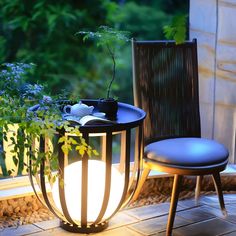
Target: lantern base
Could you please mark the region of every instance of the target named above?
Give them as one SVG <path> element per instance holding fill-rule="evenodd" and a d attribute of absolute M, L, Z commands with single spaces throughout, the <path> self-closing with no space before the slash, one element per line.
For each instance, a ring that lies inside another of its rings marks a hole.
<path fill-rule="evenodd" d="M 84 227 L 76 225 L 72 225 L 62 221 L 60 223 L 60 227 L 67 231 L 77 233 L 96 233 L 102 231 L 108 227 L 108 221 L 106 221 L 102 223 L 94 225 L 88 226 L 84 226 Z"/>

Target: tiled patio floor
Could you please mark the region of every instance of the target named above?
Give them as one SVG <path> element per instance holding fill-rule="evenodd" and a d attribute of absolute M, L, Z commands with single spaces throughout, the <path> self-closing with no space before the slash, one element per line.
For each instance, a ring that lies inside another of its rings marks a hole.
<path fill-rule="evenodd" d="M 214 236 L 219 235 L 236 236 L 236 194 L 225 194 L 225 200 L 228 216 L 224 217 L 220 211 L 216 195 L 202 197 L 198 205 L 196 206 L 193 200 L 189 200 L 179 201 L 173 233 L 173 236 Z M 120 212 L 110 221 L 109 228 L 101 233 L 97 233 L 96 236 L 128 236 L 165 235 L 165 229 L 169 207 L 169 203 L 159 204 L 124 210 Z M 65 231 L 59 227 L 59 220 L 54 220 L 52 221 L 39 222 L 35 224 L 19 226 L 18 228 L 7 228 L 0 232 L 0 236 L 17 236 L 21 235 L 42 236 L 51 236 L 86 235 L 84 234 L 75 234 Z"/>

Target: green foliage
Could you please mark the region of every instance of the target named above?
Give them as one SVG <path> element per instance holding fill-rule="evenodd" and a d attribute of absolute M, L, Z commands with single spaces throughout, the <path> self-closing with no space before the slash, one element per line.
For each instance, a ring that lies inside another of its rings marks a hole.
<path fill-rule="evenodd" d="M 89 68 L 89 65 L 80 65 L 84 59 L 85 47 L 78 47 L 78 40 L 73 34 L 84 25 L 96 25 L 100 20 L 103 24 L 106 13 L 106 9 L 103 6 L 102 1 L 95 0 L 90 2 L 82 3 L 71 1 L 56 1 L 50 0 L 48 1 L 42 0 L 30 2 L 25 0 L 2 0 L 0 3 L 0 13 L 2 25 L 2 31 L 0 31 L 2 38 L 6 40 L 5 47 L 5 55 L 0 62 L 11 61 L 33 62 L 40 67 L 35 71 L 34 78 L 29 78 L 30 81 L 42 81 L 39 83 L 47 83 L 49 92 L 53 90 L 55 94 L 59 92 L 63 85 L 65 89 L 71 90 L 74 94 L 78 94 L 79 89 L 74 86 L 73 82 L 79 79 L 80 81 L 86 80 Z M 91 8 L 88 13 L 86 9 L 91 5 L 99 4 L 99 7 Z M 83 67 L 82 73 L 80 72 L 79 67 Z M 97 76 L 91 80 L 97 80 Z"/>
<path fill-rule="evenodd" d="M 10 96 L 14 96 L 23 97 L 27 96 L 26 93 L 36 93 L 34 94 L 39 93 L 42 88 L 41 86 L 34 85 L 29 88 L 28 89 L 26 84 L 25 86 L 25 82 L 26 74 L 27 74 L 31 73 L 34 66 L 34 64 L 14 63 L 16 64 L 9 63 L 5 63 L 0 66 L 1 70 L 0 77 L 0 82 L 1 94 L 6 94 Z M 24 88 L 26 90 L 23 92 Z M 23 87 L 26 86 L 25 88 Z"/>
<path fill-rule="evenodd" d="M 76 35 L 80 34 L 84 35 L 83 37 L 83 41 L 87 41 L 89 39 L 95 40 L 96 42 L 96 46 L 101 48 L 107 52 L 108 56 L 110 56 L 113 64 L 112 77 L 108 86 L 107 90 L 107 94 L 106 98 L 109 99 L 110 97 L 110 92 L 112 84 L 115 78 L 116 72 L 116 51 L 121 48 L 124 44 L 130 41 L 130 33 L 126 31 L 122 31 L 106 26 L 100 26 L 96 32 L 86 31 L 79 31 Z"/>
<path fill-rule="evenodd" d="M 76 151 L 77 149 L 80 156 L 82 156 L 86 153 L 90 156 L 98 153 L 87 144 L 80 134 L 79 127 L 71 127 L 69 122 L 62 120 L 60 109 L 57 96 L 55 99 L 44 94 L 43 86 L 36 84 L 24 84 L 24 78 L 27 77 L 27 71 L 32 68 L 32 64 L 14 63 L 7 63 L 2 65 L 3 69 L 0 73 L 1 82 L 0 87 L 1 94 L 0 95 L 0 133 L 4 140 L 11 142 L 13 157 L 12 155 L 13 162 L 18 168 L 18 176 L 22 173 L 24 166 L 28 164 L 23 162 L 25 153 L 30 159 L 32 163 L 32 174 L 36 174 L 41 163 L 44 161 L 51 163 L 45 173 L 51 181 L 56 178 L 52 176 L 52 169 L 49 167 L 55 168 L 55 165 L 57 158 L 51 151 L 42 152 L 39 148 L 33 149 L 34 143 L 41 137 L 52 139 L 61 130 L 77 136 L 77 140 L 73 137 L 68 138 L 66 137 L 59 139 L 59 143 L 63 143 L 62 150 L 66 156 L 71 149 L 73 145 Z M 11 174 L 13 170 L 7 170 L 5 164 L 6 154 L 2 148 L 3 144 L 0 147 L 0 161 L 3 172 L 4 175 Z M 11 138 L 8 134 L 11 129 L 15 130 Z M 32 106 L 32 103 L 39 103 L 36 105 Z"/>
<path fill-rule="evenodd" d="M 167 25 L 163 27 L 163 30 L 166 38 L 168 39 L 172 39 L 176 41 L 176 44 L 180 44 L 184 42 L 186 39 L 186 31 L 187 27 L 186 24 L 187 19 L 187 15 L 177 15 L 175 16 L 174 16 L 170 25 Z"/>
<path fill-rule="evenodd" d="M 104 53 L 89 42 L 82 44 L 79 38 L 74 33 L 81 29 L 89 29 L 94 32 L 99 25 L 107 25 L 121 31 L 128 31 L 138 39 L 163 39 L 162 27 L 170 22 L 174 14 L 186 14 L 188 10 L 188 0 L 135 0 L 119 1 L 103 0 L 69 1 L 39 0 L 35 1 L 23 0 L 0 0 L 0 63 L 9 62 L 23 62 L 27 64 L 33 62 L 37 67 L 32 65 L 25 75 L 21 74 L 21 82 L 24 86 L 9 84 L 9 92 L 18 89 L 18 96 L 13 97 L 0 93 L 0 117 L 6 117 L 7 121 L 14 123 L 19 122 L 28 124 L 27 109 L 31 106 L 43 100 L 44 94 L 54 95 L 60 93 L 62 88 L 66 92 L 57 98 L 70 98 L 75 99 L 79 96 L 85 98 L 96 98 L 104 96 L 104 90 L 110 85 L 105 81 L 110 81 L 111 70 L 113 63 L 110 57 L 104 57 Z M 112 83 L 113 96 L 118 96 L 120 101 L 133 103 L 132 90 L 131 53 L 129 45 L 116 50 L 116 75 L 118 79 Z M 41 122 L 33 122 L 27 128 L 31 131 L 43 132 L 45 126 L 49 127 L 53 126 L 51 118 L 52 113 L 57 117 L 57 107 L 53 102 L 53 105 L 43 105 L 49 107 L 44 111 L 38 111 L 37 116 L 41 117 Z M 10 171 L 5 168 L 4 153 L 0 144 L 0 164 L 5 175 Z M 47 123 L 42 121 L 43 115 L 47 115 Z M 3 77 L 0 81 L 0 91 L 2 88 Z M 44 85 L 41 89 L 40 84 Z M 52 163 L 55 159 L 52 157 Z"/>
<path fill-rule="evenodd" d="M 130 32 L 117 30 L 118 29 L 111 28 L 107 26 L 100 26 L 96 32 L 86 31 L 81 31 L 76 34 L 80 34 L 84 35 L 83 40 L 84 41 L 85 41 L 89 39 L 95 40 L 96 42 L 97 47 L 101 47 L 107 49 L 108 46 L 112 51 L 115 51 L 116 47 L 122 46 L 124 44 L 130 40 L 129 38 Z"/>
<path fill-rule="evenodd" d="M 99 25 L 107 25 L 119 30 L 126 30 L 132 33 L 132 35 L 138 39 L 163 39 L 162 27 L 170 22 L 173 14 L 184 12 L 188 11 L 188 1 L 177 0 L 123 1 L 99 0 L 77 1 L 67 0 L 69 1 L 39 0 L 35 1 L 23 0 L 0 0 L 0 63 L 20 61 L 27 63 L 34 62 L 38 67 L 33 76 L 27 78 L 28 82 L 38 81 L 38 83 L 46 85 L 45 90 L 51 94 L 57 94 L 62 88 L 67 90 L 71 96 L 78 96 L 88 98 L 100 97 L 104 96 L 104 91 L 109 84 L 103 81 L 109 81 L 112 67 L 112 61 L 104 57 L 100 50 L 96 49 L 91 43 L 81 44 L 79 38 L 74 35 L 79 29 L 89 29 L 92 31 L 96 30 Z M 132 96 L 131 61 L 130 50 L 124 47 L 117 51 L 117 76 L 120 80 L 115 80 L 113 84 L 113 90 L 114 96 L 119 95 L 119 101 L 132 102 Z"/>
<path fill-rule="evenodd" d="M 140 39 L 152 40 L 159 39 L 163 38 L 162 31 L 162 27 L 170 21 L 170 16 L 163 11 L 160 7 L 154 7 L 142 4 L 138 4 L 132 1 L 133 2 L 128 2 L 119 9 L 114 16 L 114 21 L 118 24 L 125 30 L 130 31 L 135 38 Z"/>

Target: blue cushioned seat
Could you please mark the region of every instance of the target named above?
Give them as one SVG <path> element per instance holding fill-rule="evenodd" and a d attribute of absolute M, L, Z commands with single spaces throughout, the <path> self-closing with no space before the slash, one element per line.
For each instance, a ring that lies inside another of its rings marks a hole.
<path fill-rule="evenodd" d="M 207 139 L 201 138 L 177 138 L 173 139 L 168 139 L 156 142 L 150 144 L 145 147 L 145 157 L 154 161 L 158 161 L 159 163 L 190 167 L 190 166 L 195 167 L 202 166 L 200 167 L 211 165 L 219 164 L 227 161 L 227 159 L 229 154 L 227 149 L 221 144 L 215 141 Z"/>

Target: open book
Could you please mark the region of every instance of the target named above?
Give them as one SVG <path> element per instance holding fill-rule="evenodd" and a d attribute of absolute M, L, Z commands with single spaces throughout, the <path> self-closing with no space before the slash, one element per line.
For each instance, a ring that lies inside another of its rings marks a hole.
<path fill-rule="evenodd" d="M 103 124 L 107 123 L 114 124 L 117 122 L 114 121 L 99 117 L 91 115 L 87 115 L 81 118 L 76 116 L 69 115 L 65 115 L 62 117 L 66 120 L 78 123 L 83 126 L 84 125 L 90 125 Z"/>

